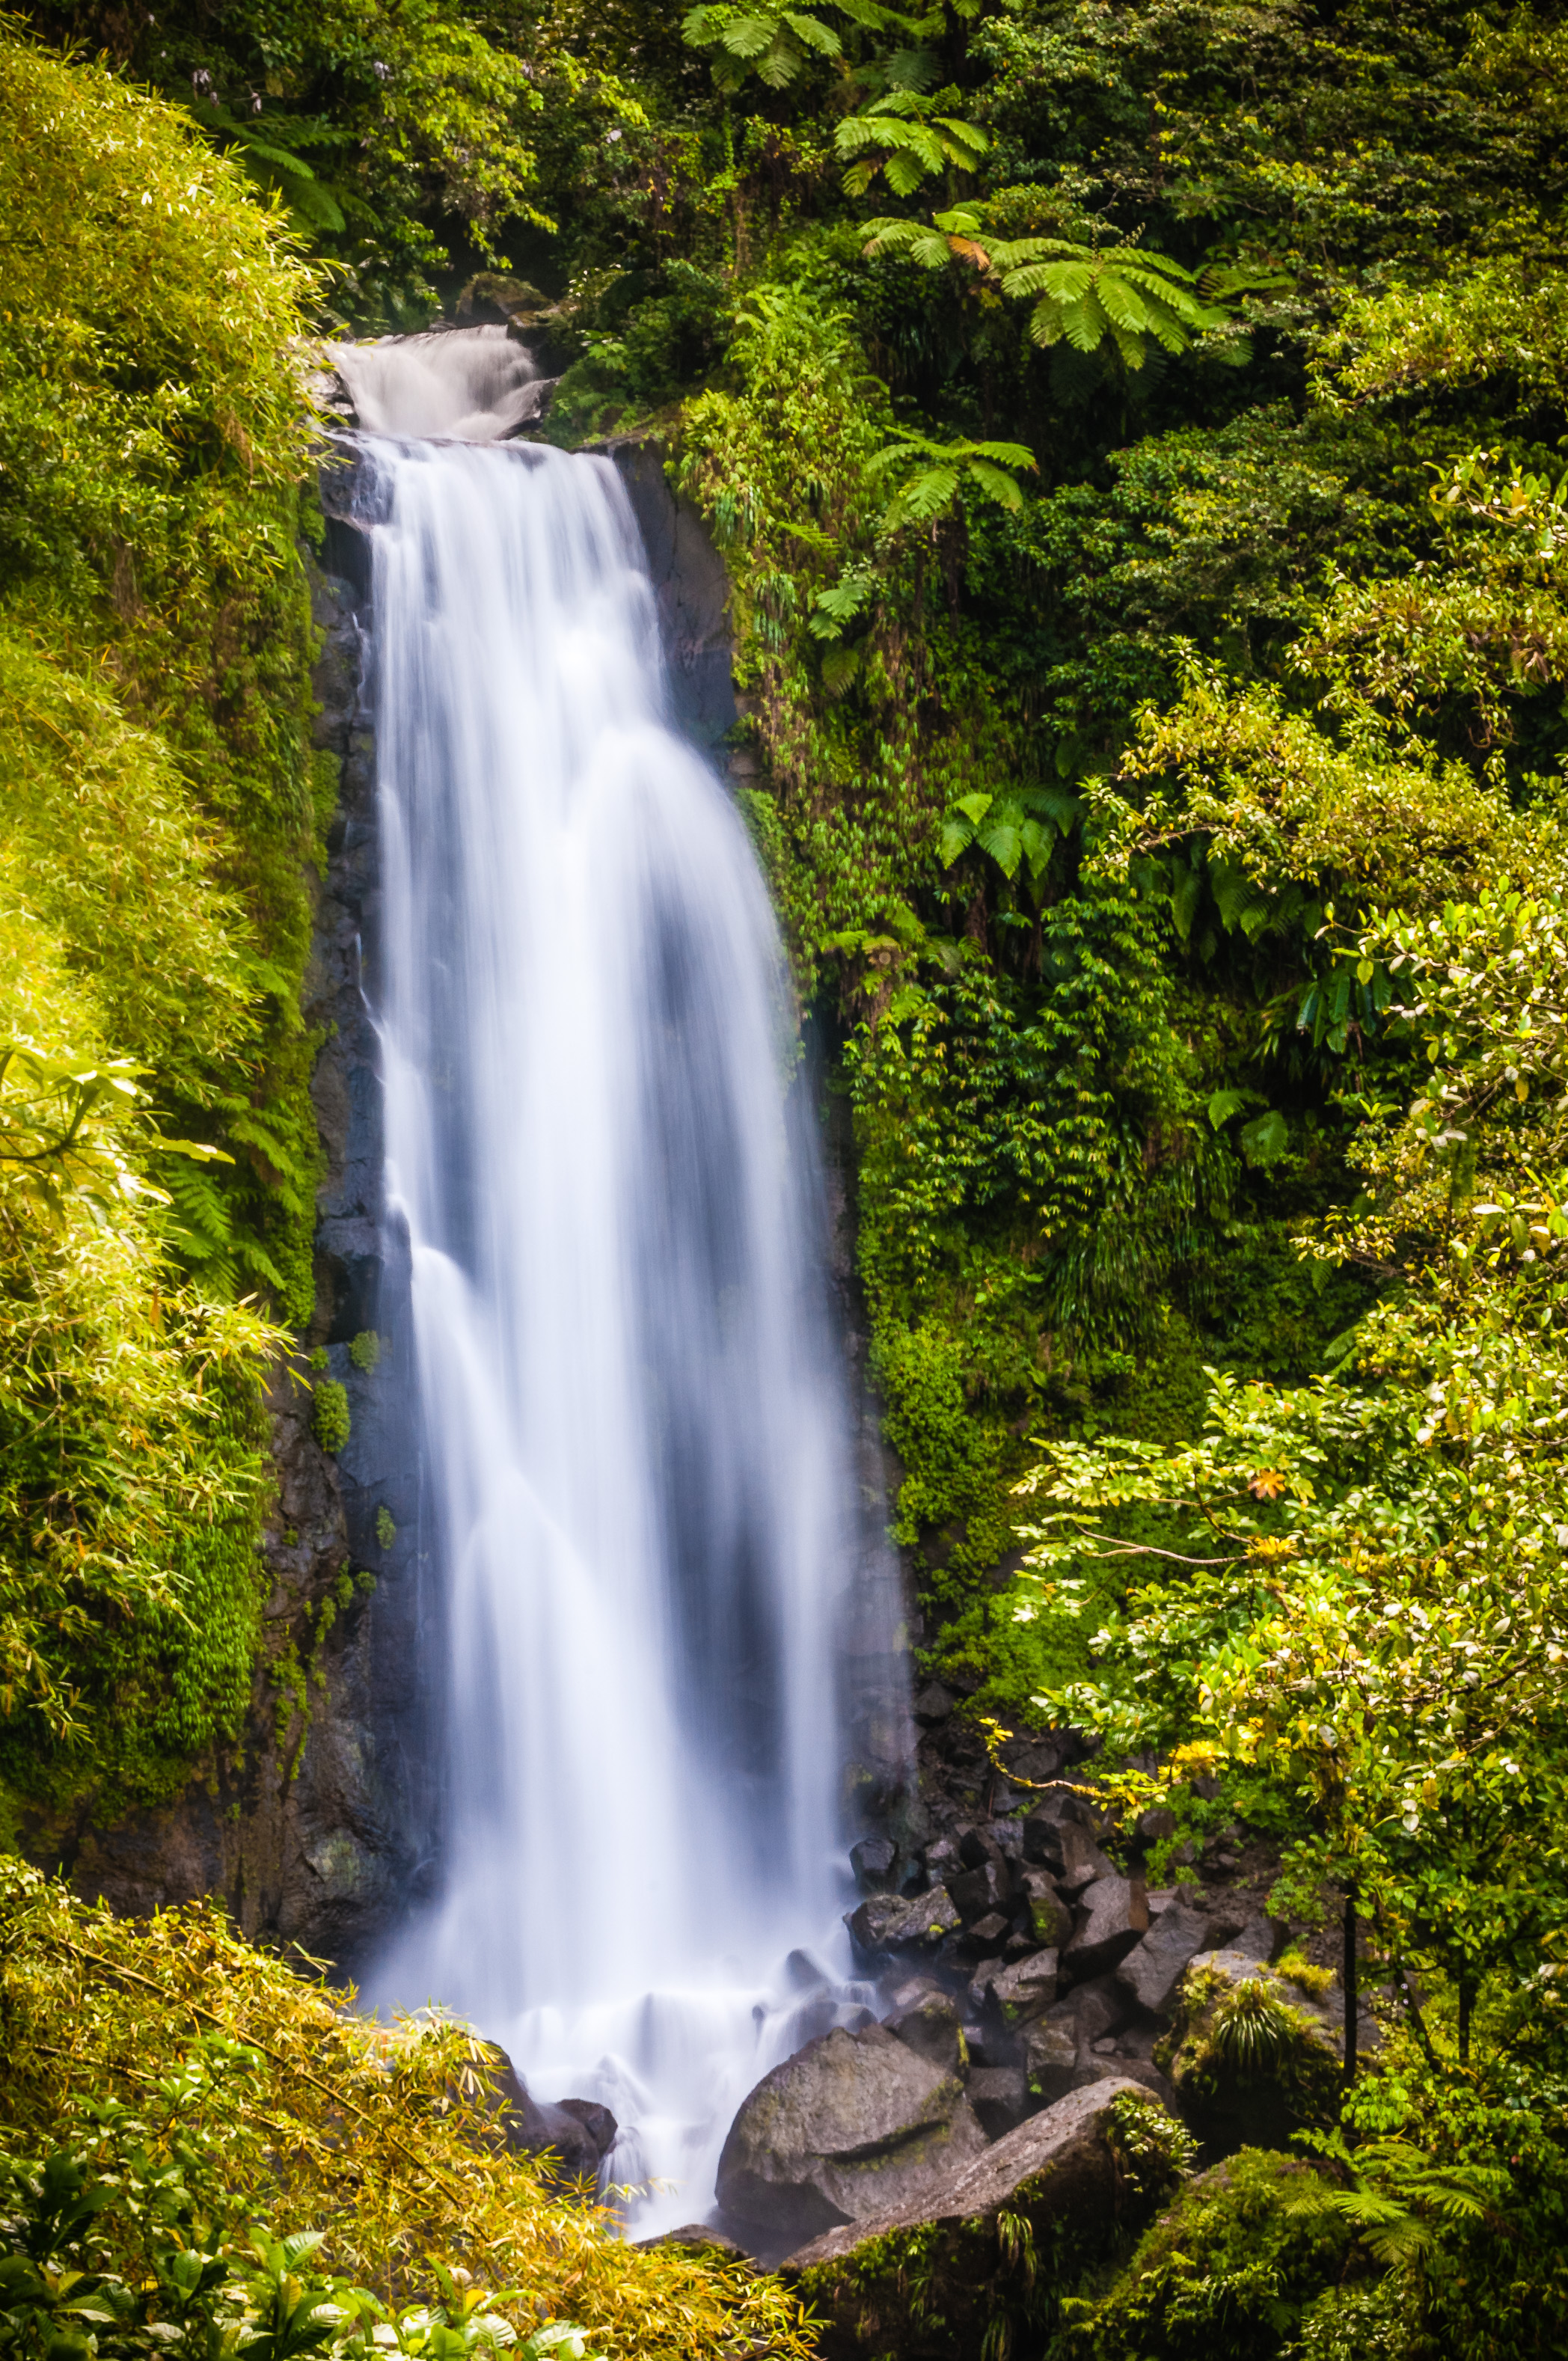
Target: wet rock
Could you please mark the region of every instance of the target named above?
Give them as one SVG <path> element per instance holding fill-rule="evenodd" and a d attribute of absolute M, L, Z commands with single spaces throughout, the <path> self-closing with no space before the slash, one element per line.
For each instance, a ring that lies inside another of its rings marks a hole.
<path fill-rule="evenodd" d="M 1038 2255 L 1050 2253 L 1058 2222 L 1070 2222 L 1075 2246 L 1088 2258 L 1124 2230 L 1136 2228 L 1152 2205 L 1127 2191 L 1112 2146 L 1113 2108 L 1129 2096 L 1149 2103 L 1136 2081 L 1117 2076 L 1078 2092 L 1023 2122 L 945 2180 L 922 2204 L 901 2207 L 828 2232 L 790 2256 L 783 2268 L 818 2316 L 822 2361 L 863 2361 L 866 2353 L 894 2354 L 911 2360 L 973 2361 L 997 2345 L 999 2327 L 1015 2349 L 1025 2350 L 1030 2287 L 1015 2266 L 1019 2226 L 1025 2226 Z"/>
<path fill-rule="evenodd" d="M 617 2119 L 611 2111 L 600 2103 L 582 2099 L 567 2098 L 558 2102 L 555 2112 L 575 2119 L 582 2127 L 593 2144 L 599 2160 L 608 2157 L 614 2146 L 620 2129 Z"/>
<path fill-rule="evenodd" d="M 1112 1862 L 1089 1833 L 1072 1822 L 1060 1827 L 1052 1859 L 1045 1864 L 1061 1894 L 1071 1898 L 1089 1883 L 1117 1874 Z"/>
<path fill-rule="evenodd" d="M 1075 1826 L 1097 1839 L 1102 1830 L 1102 1817 L 1087 1801 L 1069 1788 L 1058 1787 L 1043 1796 L 1023 1822 L 1025 1859 L 1048 1866 L 1059 1844 L 1059 1832 L 1064 1826 Z"/>
<path fill-rule="evenodd" d="M 958 1839 L 950 1837 L 938 1837 L 927 1847 L 924 1865 L 932 1884 L 942 1883 L 961 1872 L 963 1866 Z"/>
<path fill-rule="evenodd" d="M 742 2103 L 728 2136 L 718 2169 L 718 2202 L 722 2213 L 775 2246 L 793 2244 L 875 2213 L 918 2206 L 985 2146 L 985 2137 L 958 2080 L 880 2025 L 856 2034 L 835 2030 L 772 2070 Z"/>
<path fill-rule="evenodd" d="M 1006 1941 L 1009 1930 L 1009 1920 L 999 1913 L 992 1913 L 968 1929 L 963 1940 L 966 1949 L 980 1956 L 992 1955 Z"/>
<path fill-rule="evenodd" d="M 969 1869 L 948 1880 L 947 1888 L 962 1918 L 971 1924 L 994 1914 L 1005 1915 L 1011 1897 L 1011 1879 L 1004 1867 L 988 1859 L 980 1866 Z"/>
<path fill-rule="evenodd" d="M 967 1869 L 978 1869 L 989 1863 L 997 1867 L 1005 1875 L 1009 1873 L 1005 1851 L 996 1830 L 988 1826 L 969 1828 L 959 1832 L 959 1857 Z"/>
<path fill-rule="evenodd" d="M 940 1683 L 931 1682 L 917 1693 L 913 1701 L 914 1719 L 925 1726 L 934 1726 L 945 1720 L 953 1711 L 954 1700 L 950 1693 Z"/>
<path fill-rule="evenodd" d="M 892 1840 L 884 1837 L 872 1837 L 861 1840 L 850 1848 L 850 1864 L 861 1892 L 869 1894 L 891 1890 L 896 1883 L 894 1873 L 898 1850 Z"/>
<path fill-rule="evenodd" d="M 889 1894 L 870 1897 L 845 1919 L 853 1941 L 863 1954 L 872 1960 L 903 1950 L 935 1950 L 944 1938 L 956 1933 L 961 1924 L 959 1915 L 945 1887 L 938 1886 L 928 1893 L 910 1898 Z"/>
<path fill-rule="evenodd" d="M 1030 1931 L 1038 1945 L 1061 1949 L 1069 1941 L 1073 1929 L 1073 1916 L 1047 1872 L 1037 1867 L 1023 1871 L 1020 1882 L 1020 1896 L 1026 1912 Z"/>
<path fill-rule="evenodd" d="M 959 2018 L 957 2004 L 945 1993 L 932 1989 L 910 2004 L 899 2007 L 883 2021 L 888 2031 L 945 2073 L 957 2074 L 962 2060 Z"/>
<path fill-rule="evenodd" d="M 1148 1928 L 1147 1905 L 1130 1880 L 1113 1874 L 1098 1879 L 1085 1887 L 1078 1899 L 1073 1936 L 1061 1955 L 1064 1970 L 1080 1979 L 1092 1977 L 1118 1963 L 1136 1944 Z"/>
<path fill-rule="evenodd" d="M 1010 1963 L 1001 1957 L 981 1960 L 976 1967 L 969 1983 L 967 1998 L 971 2014 L 978 2021 L 989 2005 L 989 1992 L 992 1982 L 1003 1971 Z"/>
<path fill-rule="evenodd" d="M 631 2243 L 641 2249 L 669 2246 L 691 2249 L 716 2257 L 729 2263 L 748 2264 L 751 2259 L 744 2248 L 720 2232 L 705 2224 L 689 2224 Z"/>
<path fill-rule="evenodd" d="M 1015 2127 L 1031 2110 L 1025 2070 L 1017 2065 L 972 2069 L 966 2079 L 966 2094 L 987 2136 L 995 2141 Z"/>
<path fill-rule="evenodd" d="M 1004 1968 L 990 1979 L 986 1995 L 1005 2024 L 1015 2027 L 1042 2016 L 1057 1999 L 1058 1961 L 1057 1951 L 1046 1949 Z"/>
<path fill-rule="evenodd" d="M 1023 2062 L 1032 2092 L 1041 2101 L 1051 2102 L 1103 2077 L 1107 2070 L 1103 2058 L 1096 2053 L 1096 2045 L 1113 2039 L 1125 2024 L 1129 2004 L 1110 1974 L 1076 1988 L 1022 2029 Z"/>
<path fill-rule="evenodd" d="M 1049 2104 L 1068 2095 L 1078 2084 L 1080 2045 L 1076 2026 L 1070 2015 L 1053 2009 L 1042 2019 L 1025 2027 L 1023 2069 L 1030 2093 L 1039 2103 Z"/>
<path fill-rule="evenodd" d="M 1116 1969 L 1117 1982 L 1135 2004 L 1152 2015 L 1163 2015 L 1170 2005 L 1189 1960 L 1207 1948 L 1212 1940 L 1209 1920 L 1184 1905 L 1176 1904 L 1153 1917 L 1147 1932 L 1134 1945 Z"/>
<path fill-rule="evenodd" d="M 497 2103 L 498 2119 L 510 2149 L 553 2159 L 554 2176 L 565 2182 L 596 2185 L 602 2161 L 613 2146 L 619 2126 L 612 2112 L 596 2102 L 571 2099 L 554 2104 L 535 2102 L 505 2049 L 488 2043 L 487 2079 Z"/>

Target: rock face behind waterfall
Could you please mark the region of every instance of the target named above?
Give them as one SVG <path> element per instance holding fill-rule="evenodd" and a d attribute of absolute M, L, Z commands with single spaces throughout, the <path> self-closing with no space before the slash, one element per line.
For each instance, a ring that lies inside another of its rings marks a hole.
<path fill-rule="evenodd" d="M 720 2209 L 762 2246 L 777 2252 L 842 2224 L 903 2208 L 919 2207 L 986 2148 L 985 2136 L 956 2075 L 880 2025 L 853 2033 L 839 2028 L 809 2044 L 762 2079 L 740 2109 L 720 2158 L 717 2188 Z"/>

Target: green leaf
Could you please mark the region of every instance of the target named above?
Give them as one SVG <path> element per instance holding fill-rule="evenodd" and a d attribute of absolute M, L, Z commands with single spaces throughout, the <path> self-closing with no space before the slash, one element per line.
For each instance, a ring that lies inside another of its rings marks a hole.
<path fill-rule="evenodd" d="M 1270 1109 L 1245 1126 L 1239 1136 L 1240 1147 L 1249 1164 L 1264 1168 L 1277 1160 L 1285 1152 L 1288 1145 L 1288 1126 L 1283 1115 Z"/>

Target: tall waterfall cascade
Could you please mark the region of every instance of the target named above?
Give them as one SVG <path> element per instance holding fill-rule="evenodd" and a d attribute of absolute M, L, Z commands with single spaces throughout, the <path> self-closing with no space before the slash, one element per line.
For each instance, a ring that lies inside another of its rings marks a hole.
<path fill-rule="evenodd" d="M 856 1480 L 847 1393 L 825 1295 L 821 1180 L 778 935 L 747 833 L 722 784 L 670 720 L 653 597 L 631 511 L 612 462 L 503 439 L 528 401 L 533 364 L 499 331 L 402 339 L 334 353 L 361 419 L 356 447 L 373 537 L 374 686 L 384 922 L 382 1005 L 389 1196 L 410 1229 L 427 1553 L 444 1621 L 442 1871 L 437 1897 L 407 1925 L 367 1987 L 382 2004 L 445 2004 L 507 2047 L 536 2098 L 601 2100 L 622 2125 L 609 2177 L 651 2190 L 632 2210 L 637 2235 L 703 2214 L 734 2108 L 770 2065 L 862 2006 L 839 1919 L 847 1900 L 843 1784 L 856 1698 L 846 1664 L 895 1665 L 891 1580 Z"/>

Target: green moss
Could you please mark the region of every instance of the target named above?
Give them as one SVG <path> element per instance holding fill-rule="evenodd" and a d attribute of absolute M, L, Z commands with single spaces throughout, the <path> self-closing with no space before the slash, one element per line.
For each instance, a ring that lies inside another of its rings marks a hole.
<path fill-rule="evenodd" d="M 384 1503 L 378 1508 L 375 1527 L 378 1543 L 383 1550 L 389 1549 L 396 1540 L 397 1528 L 389 1509 Z"/>
<path fill-rule="evenodd" d="M 313 1391 L 312 1431 L 323 1450 L 333 1454 L 340 1453 L 350 1438 L 351 1423 L 346 1388 L 339 1380 L 324 1378 L 318 1380 Z"/>
<path fill-rule="evenodd" d="M 1320 2001 L 1332 1990 L 1335 1982 L 1335 1972 L 1330 1966 L 1310 1962 L 1299 1949 L 1292 1948 L 1274 1963 L 1274 1973 Z"/>
<path fill-rule="evenodd" d="M 354 1367 L 362 1373 L 370 1374 L 378 1367 L 381 1356 L 381 1340 L 378 1333 L 373 1331 L 362 1331 L 356 1334 L 349 1346 L 349 1357 Z"/>

